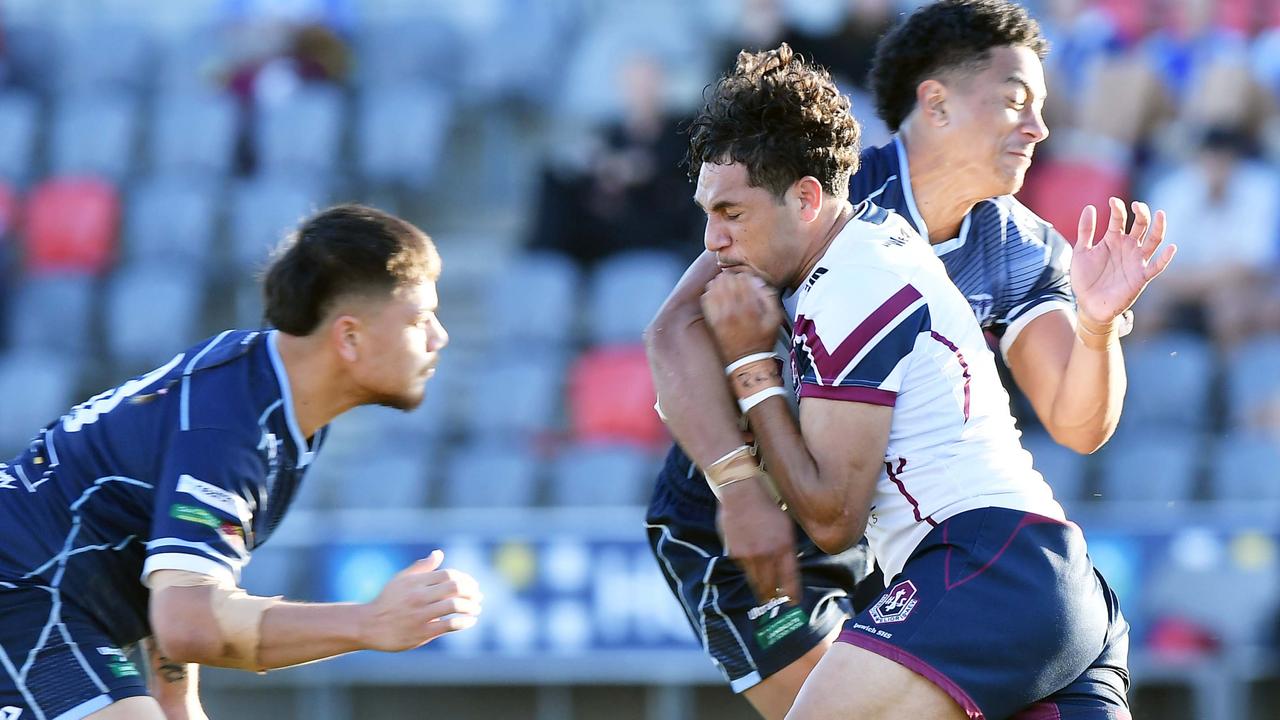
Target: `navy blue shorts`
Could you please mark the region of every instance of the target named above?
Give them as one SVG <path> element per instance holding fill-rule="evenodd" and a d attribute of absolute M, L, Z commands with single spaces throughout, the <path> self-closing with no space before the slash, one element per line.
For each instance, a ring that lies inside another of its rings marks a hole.
<path fill-rule="evenodd" d="M 0 586 L 0 698 L 0 717 L 17 717 L 22 719 L 77 720 L 127 697 L 146 695 L 147 691 L 140 669 L 128 660 L 123 649 L 108 639 L 106 634 L 76 606 L 58 600 L 50 589 L 22 587 L 14 589 Z"/>
<path fill-rule="evenodd" d="M 744 572 L 726 556 L 716 525 L 716 501 L 699 472 L 678 449 L 673 449 L 666 461 L 649 508 L 646 523 L 650 545 L 673 594 L 681 604 L 696 636 L 736 693 L 744 691 L 802 657 L 851 616 L 850 603 L 857 583 L 871 572 L 871 558 L 863 544 L 835 557 L 821 553 L 797 526 L 797 550 L 804 596 L 797 605 L 760 604 L 753 595 Z"/>
<path fill-rule="evenodd" d="M 960 704 L 972 718 L 999 719 L 1064 718 L 1112 720 L 1128 719 L 1128 626 L 1120 611 L 1117 599 L 1088 557 L 1084 537 L 1077 526 L 1037 515 L 1000 508 L 987 508 L 960 513 L 931 530 L 878 600 L 846 624 L 838 639 L 887 657 L 932 680 Z"/>

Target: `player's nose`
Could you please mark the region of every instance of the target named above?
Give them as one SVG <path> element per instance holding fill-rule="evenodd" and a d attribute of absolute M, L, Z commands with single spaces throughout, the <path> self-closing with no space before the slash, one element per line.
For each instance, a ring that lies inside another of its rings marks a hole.
<path fill-rule="evenodd" d="M 731 243 L 731 239 L 728 234 L 720 230 L 714 222 L 708 222 L 704 234 L 704 245 L 707 250 L 711 252 L 719 252 L 729 247 Z"/>
<path fill-rule="evenodd" d="M 429 334 L 427 346 L 428 351 L 433 352 L 437 352 L 447 346 L 450 339 L 449 333 L 443 325 L 437 319 L 433 332 Z"/>

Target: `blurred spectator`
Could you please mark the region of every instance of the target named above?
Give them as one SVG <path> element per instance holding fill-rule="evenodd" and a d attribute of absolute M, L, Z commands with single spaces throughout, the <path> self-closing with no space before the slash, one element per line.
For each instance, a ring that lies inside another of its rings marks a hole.
<path fill-rule="evenodd" d="M 1141 328 L 1178 327 L 1200 331 L 1227 348 L 1257 330 L 1260 319 L 1256 312 L 1269 281 L 1268 271 L 1276 259 L 1276 237 L 1280 224 L 1280 183 L 1273 168 L 1245 158 L 1246 140 L 1238 131 L 1215 127 L 1204 133 L 1195 161 L 1178 168 L 1156 182 L 1150 194 L 1150 205 L 1165 210 L 1168 218 L 1167 241 L 1178 245 L 1178 255 L 1158 283 L 1153 283 L 1139 303 Z"/>
<path fill-rule="evenodd" d="M 1156 15 L 1166 19 L 1166 25 L 1156 30 L 1145 42 L 1143 48 L 1171 94 L 1180 101 L 1192 86 L 1198 73 L 1217 63 L 1242 63 L 1246 53 L 1245 39 L 1237 32 L 1222 25 L 1216 18 L 1217 3 L 1212 0 L 1164 0 L 1162 12 Z"/>
<path fill-rule="evenodd" d="M 700 236 L 700 215 L 692 201 L 693 188 L 681 167 L 687 144 L 676 117 L 670 115 L 664 101 L 664 70 L 658 59 L 637 54 L 621 66 L 619 80 L 623 95 L 623 117 L 598 128 L 584 169 L 546 169 L 531 242 L 533 248 L 563 252 L 585 266 L 624 250 L 668 248 L 688 257 L 696 252 Z"/>
<path fill-rule="evenodd" d="M 1123 43 L 1119 30 L 1110 15 L 1086 0 L 1048 0 L 1046 7 L 1047 13 L 1040 26 L 1050 45 L 1051 50 L 1044 62 L 1047 83 L 1050 90 L 1045 109 L 1046 121 L 1054 131 L 1076 123 L 1073 110 L 1081 99 L 1089 90 L 1090 73 L 1102 58 L 1118 51 Z"/>
<path fill-rule="evenodd" d="M 867 76 L 873 61 L 876 42 L 895 22 L 895 9 L 893 0 L 846 0 L 844 21 L 829 33 L 815 35 L 792 32 L 793 45 L 803 53 L 812 55 L 817 62 L 827 67 L 840 86 L 847 91 L 854 89 L 868 91 Z"/>

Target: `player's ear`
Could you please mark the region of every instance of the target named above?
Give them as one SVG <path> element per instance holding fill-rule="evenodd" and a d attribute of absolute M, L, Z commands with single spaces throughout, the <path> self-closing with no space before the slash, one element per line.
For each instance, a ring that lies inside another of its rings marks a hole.
<path fill-rule="evenodd" d="M 812 222 L 817 218 L 822 208 L 823 200 L 823 192 L 821 184 L 817 179 L 811 176 L 804 176 L 792 187 L 799 204 L 800 219 L 805 222 Z"/>
<path fill-rule="evenodd" d="M 918 85 L 916 93 L 917 108 L 922 118 L 928 125 L 936 127 L 943 127 L 948 124 L 947 107 L 948 93 L 945 85 L 935 79 L 926 79 Z"/>
<path fill-rule="evenodd" d="M 331 341 L 339 356 L 346 362 L 357 362 L 360 357 L 360 320 L 352 315 L 343 314 L 334 319 L 330 325 Z"/>

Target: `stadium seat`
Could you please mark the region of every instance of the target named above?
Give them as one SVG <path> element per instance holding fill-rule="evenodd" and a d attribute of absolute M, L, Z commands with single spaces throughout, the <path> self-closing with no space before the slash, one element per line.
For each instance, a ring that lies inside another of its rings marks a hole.
<path fill-rule="evenodd" d="M 1033 467 L 1041 473 L 1047 483 L 1052 487 L 1055 498 L 1062 502 L 1074 502 L 1086 499 L 1085 473 L 1086 469 L 1086 456 L 1077 453 L 1057 443 L 1044 431 L 1037 430 L 1024 433 L 1021 439 L 1022 446 L 1033 455 Z"/>
<path fill-rule="evenodd" d="M 628 442 L 651 446 L 665 441 L 668 436 L 654 409 L 655 393 L 643 347 L 639 345 L 619 345 L 589 350 L 576 361 L 570 372 L 568 397 L 573 438 L 580 441 Z"/>
<path fill-rule="evenodd" d="M 482 441 L 465 445 L 455 451 L 447 464 L 441 487 L 441 502 L 447 507 L 525 507 L 533 504 L 537 489 L 537 460 L 519 444 L 507 443 L 488 443 Z"/>
<path fill-rule="evenodd" d="M 1027 176 L 1026 185 L 1019 196 L 1023 203 L 1051 224 L 1073 245 L 1076 240 L 1078 223 L 1081 210 L 1090 203 L 1099 211 L 1095 239 L 1105 231 L 1108 216 L 1107 203 L 1110 196 L 1127 197 L 1128 178 L 1122 167 L 1112 167 L 1099 163 L 1050 157 L 1038 160 Z"/>
<path fill-rule="evenodd" d="M 197 24 L 189 29 L 162 40 L 163 44 L 158 50 L 157 89 L 162 95 L 168 93 L 188 93 L 205 89 L 212 90 L 221 83 L 217 73 L 227 62 L 230 55 L 225 40 L 225 30 L 212 24 L 204 26 Z"/>
<path fill-rule="evenodd" d="M 1211 457 L 1210 466 L 1211 495 L 1213 499 L 1250 502 L 1280 501 L 1280 448 L 1280 441 L 1271 438 L 1253 437 L 1243 434 L 1232 434 L 1221 440 Z"/>
<path fill-rule="evenodd" d="M 115 255 L 120 212 L 118 199 L 113 185 L 99 179 L 83 177 L 62 177 L 47 180 L 32 190 L 24 212 L 26 269 L 34 273 L 65 272 L 101 273 L 108 265 Z"/>
<path fill-rule="evenodd" d="M 33 160 L 37 143 L 37 132 L 40 120 L 40 112 L 38 100 L 30 94 L 10 90 L 0 95 L 0 178 L 15 185 L 21 185 L 34 175 Z"/>
<path fill-rule="evenodd" d="M 467 432 L 490 438 L 534 439 L 552 432 L 557 424 L 563 384 L 564 360 L 557 354 L 548 353 L 492 359 L 485 361 L 483 371 L 470 374 L 463 380 L 466 401 L 460 404 L 462 426 Z"/>
<path fill-rule="evenodd" d="M 366 91 L 359 101 L 355 126 L 356 159 L 364 182 L 372 184 L 400 184 L 416 190 L 425 189 L 435 177 L 452 119 L 452 101 L 447 93 L 437 88 L 415 84 L 375 87 Z"/>
<path fill-rule="evenodd" d="M 136 183 L 131 194 L 125 220 L 125 231 L 123 236 L 124 254 L 129 259 L 161 259 L 189 263 L 207 263 L 212 259 L 216 229 L 216 217 L 220 204 L 220 187 L 215 183 L 188 179 L 184 176 L 158 175 Z"/>
<path fill-rule="evenodd" d="M 1280 394 L 1280 348 L 1280 335 L 1259 336 L 1236 348 L 1230 357 L 1224 374 L 1229 406 L 1229 423 L 1234 427 L 1245 428 L 1255 423 L 1258 415 L 1264 404 L 1274 402 Z"/>
<path fill-rule="evenodd" d="M 486 297 L 488 324 L 498 345 L 566 346 L 572 340 L 578 313 L 578 296 L 582 275 L 573 261 L 563 255 L 552 253 L 527 253 L 506 263 L 489 278 L 491 285 Z"/>
<path fill-rule="evenodd" d="M 1109 444 L 1102 453 L 1099 499 L 1105 502 L 1131 502 L 1138 501 L 1154 503 L 1182 502 L 1192 500 L 1204 438 L 1198 434 L 1172 429 L 1146 428 L 1142 436 L 1127 436 L 1124 441 Z"/>
<path fill-rule="evenodd" d="M 351 457 L 329 471 L 339 473 L 330 480 L 330 489 L 333 505 L 336 509 L 361 508 L 420 508 L 425 506 L 429 486 L 428 475 L 430 467 L 423 447 L 406 447 L 376 442 L 357 456 Z"/>
<path fill-rule="evenodd" d="M 675 285 L 685 267 L 678 258 L 668 253 L 648 251 L 634 251 L 619 254 L 601 262 L 589 279 L 587 306 L 589 340 L 595 344 L 640 342 L 644 329 Z"/>
<path fill-rule="evenodd" d="M 383 85 L 392 86 L 427 83 L 444 86 L 458 81 L 458 62 L 461 56 L 461 45 L 457 30 L 447 21 L 433 19 L 428 21 L 388 22 L 372 22 L 363 24 L 357 28 L 356 42 L 356 77 L 358 86 L 373 89 Z"/>
<path fill-rule="evenodd" d="M 0 412 L 0 457 L 11 458 L 22 450 L 38 430 L 56 419 L 71 406 L 76 385 L 76 367 L 69 359 L 59 353 L 19 348 L 16 352 L 0 356 L 0 391 L 7 400 L 4 412 Z"/>
<path fill-rule="evenodd" d="M 1157 424 L 1193 430 L 1207 429 L 1210 420 L 1209 403 L 1210 392 L 1215 378 L 1214 352 L 1204 339 L 1191 334 L 1167 334 L 1127 343 L 1124 351 L 1127 371 L 1128 391 L 1125 400 L 1123 421 L 1126 426 L 1141 427 Z M 1177 392 L 1170 392 L 1170 388 L 1177 388 Z"/>
<path fill-rule="evenodd" d="M 211 93 L 194 93 L 188 88 L 180 94 L 161 95 L 156 101 L 152 131 L 149 138 L 149 150 L 150 166 L 153 172 L 199 172 L 221 177 L 229 175 L 234 161 L 238 130 L 237 109 L 234 99 L 228 95 Z"/>
<path fill-rule="evenodd" d="M 203 300 L 203 272 L 198 265 L 180 266 L 170 262 L 153 260 L 124 266 L 113 273 L 109 280 L 105 296 L 104 336 L 109 357 L 127 371 L 140 371 L 163 362 L 174 354 L 176 349 L 190 345 L 200 339 L 198 330 Z"/>
<path fill-rule="evenodd" d="M 551 470 L 549 504 L 556 506 L 611 506 L 634 505 L 644 502 L 644 490 L 650 486 L 657 469 L 651 453 L 642 448 L 631 445 L 590 443 L 571 445 L 562 450 Z"/>
<path fill-rule="evenodd" d="M 111 22 L 91 24 L 60 36 L 57 45 L 57 92 L 64 93 L 107 90 L 135 95 L 146 89 L 153 70 L 153 48 L 141 25 Z"/>
<path fill-rule="evenodd" d="M 91 94 L 70 97 L 56 106 L 50 143 L 50 168 L 53 173 L 63 175 L 94 175 L 118 184 L 127 179 L 132 170 L 139 125 L 138 107 L 134 99 L 126 95 Z"/>
<path fill-rule="evenodd" d="M 305 177 L 312 173 L 330 172 L 337 167 L 344 124 L 344 97 L 338 88 L 306 86 L 278 103 L 260 107 L 255 123 L 258 172 L 295 175 Z"/>
<path fill-rule="evenodd" d="M 85 357 L 91 346 L 93 309 L 95 305 L 94 277 L 84 274 L 57 274 L 26 277 L 18 287 L 10 309 L 9 338 L 14 348 L 54 352 L 73 358 Z"/>
<path fill-rule="evenodd" d="M 268 258 L 269 254 L 300 221 L 324 203 L 325 196 L 320 188 L 304 183 L 277 178 L 262 177 L 238 182 L 232 189 L 229 230 L 232 244 L 232 256 L 236 265 L 243 269 L 256 268 Z"/>

